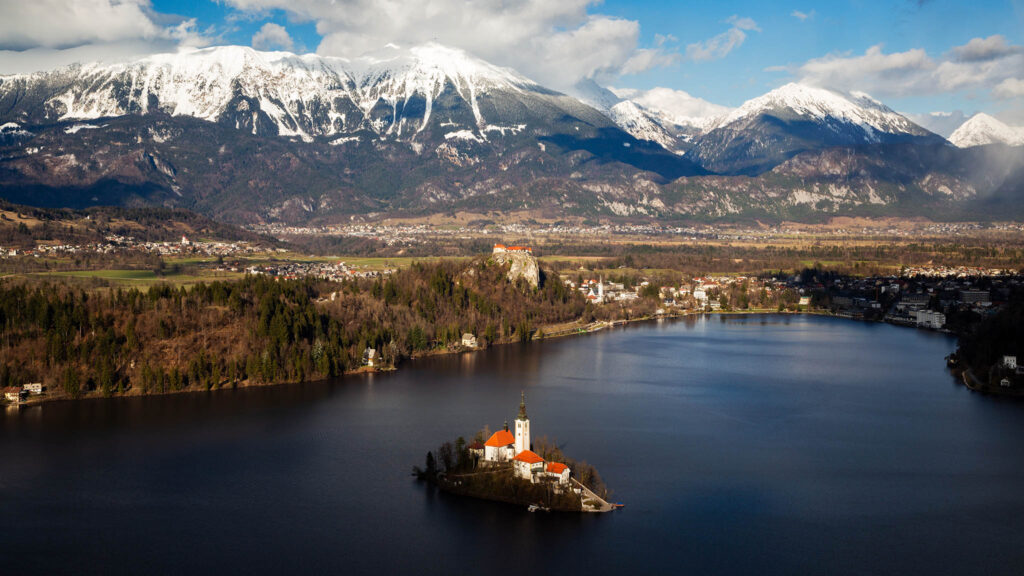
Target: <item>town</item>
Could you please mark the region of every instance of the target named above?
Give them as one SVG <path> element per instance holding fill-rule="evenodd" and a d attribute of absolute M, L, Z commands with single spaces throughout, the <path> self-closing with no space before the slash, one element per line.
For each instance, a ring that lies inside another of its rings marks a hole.
<path fill-rule="evenodd" d="M 34 248 L 22 249 L 0 247 L 0 257 L 32 256 L 37 258 L 47 256 L 72 256 L 82 254 L 97 254 L 108 255 L 138 253 L 156 254 L 162 256 L 196 255 L 211 256 L 234 256 L 267 252 L 267 248 L 243 241 L 230 242 L 208 241 L 194 241 L 183 235 L 179 241 L 152 242 L 140 241 L 131 236 L 107 235 L 104 242 L 91 243 L 83 245 L 43 243 L 37 244 Z M 284 248 L 275 251 L 285 252 Z"/>

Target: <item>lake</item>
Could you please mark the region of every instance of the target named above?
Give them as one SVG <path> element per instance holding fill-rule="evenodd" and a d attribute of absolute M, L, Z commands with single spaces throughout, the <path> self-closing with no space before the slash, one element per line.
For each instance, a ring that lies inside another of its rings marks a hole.
<path fill-rule="evenodd" d="M 370 573 L 483 574 L 579 572 L 586 574 L 684 573 L 689 574 L 1022 574 L 1024 564 L 1024 404 L 984 397 L 958 386 L 942 361 L 956 343 L 948 336 L 879 324 L 800 316 L 714 316 L 631 326 L 591 335 L 408 362 L 395 373 L 347 377 L 322 383 L 158 397 L 61 402 L 0 414 L 0 574 Z M 556 438 L 568 456 L 594 464 L 625 509 L 608 514 L 529 513 L 523 508 L 449 496 L 417 483 L 409 473 L 439 443 L 514 419 L 524 389 L 533 437 Z"/>

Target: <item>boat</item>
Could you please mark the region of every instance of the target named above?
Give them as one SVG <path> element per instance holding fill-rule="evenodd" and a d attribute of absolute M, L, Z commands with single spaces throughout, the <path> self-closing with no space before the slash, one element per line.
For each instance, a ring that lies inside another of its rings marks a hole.
<path fill-rule="evenodd" d="M 620 508 L 622 508 L 626 505 L 622 503 L 613 503 L 612 506 L 617 509 Z"/>
<path fill-rule="evenodd" d="M 542 506 L 536 504 L 532 504 L 528 506 L 528 511 L 531 512 L 535 512 L 539 510 L 542 511 L 549 512 L 550 508 Z"/>

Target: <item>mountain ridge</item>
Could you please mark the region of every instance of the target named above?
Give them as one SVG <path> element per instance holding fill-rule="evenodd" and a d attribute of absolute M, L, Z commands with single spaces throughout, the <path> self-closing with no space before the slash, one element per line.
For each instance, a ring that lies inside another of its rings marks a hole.
<path fill-rule="evenodd" d="M 81 207 L 103 203 L 184 207 L 234 222 L 320 222 L 398 213 L 412 215 L 467 209 L 482 211 L 534 209 L 569 215 L 641 218 L 730 217 L 747 213 L 785 217 L 815 213 L 952 210 L 988 193 L 1019 194 L 1016 152 L 993 156 L 996 177 L 980 178 L 962 163 L 981 156 L 964 153 L 870 97 L 790 84 L 726 112 L 684 93 L 647 95 L 648 106 L 595 85 L 586 87 L 596 101 L 592 104 L 546 88 L 522 75 L 436 44 L 406 49 L 394 48 L 356 60 L 222 47 L 151 57 L 128 63 L 81 65 L 27 75 L 0 77 L 0 183 L 10 200 Z M 685 126 L 691 117 L 669 111 L 671 97 L 679 110 L 723 111 Z M 884 153 L 903 149 L 890 160 Z"/>

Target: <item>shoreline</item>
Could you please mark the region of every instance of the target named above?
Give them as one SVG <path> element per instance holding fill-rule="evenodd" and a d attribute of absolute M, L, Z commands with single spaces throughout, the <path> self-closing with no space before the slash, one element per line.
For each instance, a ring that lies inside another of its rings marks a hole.
<path fill-rule="evenodd" d="M 546 340 L 588 335 L 618 327 L 667 319 L 676 320 L 699 316 L 752 316 L 756 315 L 773 316 L 815 316 L 865 322 L 865 320 L 847 317 L 819 310 L 783 311 L 768 309 L 740 310 L 738 311 L 684 311 L 608 321 L 597 321 L 581 325 L 576 328 L 548 333 L 543 326 L 538 329 L 528 342 L 542 342 Z M 52 395 L 30 396 L 20 403 L 4 405 L 7 410 L 33 407 L 53 402 L 99 400 L 142 397 L 155 397 L 184 394 L 193 394 L 245 389 L 295 385 L 320 382 L 361 374 L 387 373 L 399 370 L 400 366 L 378 368 L 363 367 L 353 370 L 348 370 L 337 376 L 322 379 L 298 381 L 259 382 L 240 381 L 234 385 L 224 385 L 209 389 L 188 389 L 143 393 L 132 390 L 120 394 L 104 395 L 98 392 L 85 394 L 77 398 L 71 397 L 62 392 Z M 516 345 L 516 341 L 502 341 L 480 348 L 468 348 L 462 347 L 452 350 L 433 350 L 423 354 L 411 356 L 405 361 L 411 361 L 423 358 L 480 352 L 495 346 Z M 970 387 L 964 380 L 965 386 L 974 391 L 997 396 L 1009 396 Z M 917 327 L 881 321 L 871 322 L 917 329 Z M 953 335 L 950 331 L 927 329 L 931 332 Z M 564 326 L 572 323 L 562 323 L 548 326 Z"/>

